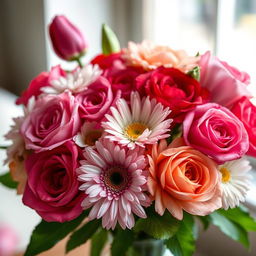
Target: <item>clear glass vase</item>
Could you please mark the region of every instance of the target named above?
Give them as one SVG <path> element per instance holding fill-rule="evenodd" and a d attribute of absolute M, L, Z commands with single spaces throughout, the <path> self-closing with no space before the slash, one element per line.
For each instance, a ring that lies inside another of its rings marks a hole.
<path fill-rule="evenodd" d="M 129 256 L 164 256 L 166 251 L 166 249 L 164 244 L 162 240 L 151 239 L 149 238 L 150 239 L 139 240 L 134 242 L 129 254 Z"/>

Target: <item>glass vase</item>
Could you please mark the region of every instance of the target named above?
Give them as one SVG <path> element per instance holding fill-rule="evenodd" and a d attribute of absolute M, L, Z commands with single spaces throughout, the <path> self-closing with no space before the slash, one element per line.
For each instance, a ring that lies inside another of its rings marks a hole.
<path fill-rule="evenodd" d="M 162 256 L 166 255 L 166 249 L 164 244 L 162 240 L 158 240 L 149 238 L 150 239 L 139 240 L 134 242 L 129 254 L 129 256 Z"/>

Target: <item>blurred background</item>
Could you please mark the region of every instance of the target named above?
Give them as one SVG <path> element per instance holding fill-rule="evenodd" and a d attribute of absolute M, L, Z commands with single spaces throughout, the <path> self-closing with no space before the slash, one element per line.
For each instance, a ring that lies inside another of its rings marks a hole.
<path fill-rule="evenodd" d="M 8 130 L 11 123 L 11 118 L 20 114 L 22 110 L 14 105 L 15 97 L 25 89 L 31 79 L 44 70 L 49 70 L 51 66 L 61 63 L 66 68 L 72 68 L 73 63 L 64 63 L 52 51 L 48 35 L 47 26 L 56 14 L 64 14 L 76 25 L 81 29 L 89 43 L 88 54 L 84 58 L 84 62 L 88 61 L 97 54 L 101 52 L 101 23 L 107 23 L 116 33 L 123 47 L 127 46 L 127 41 L 139 42 L 143 39 L 153 40 L 157 43 L 170 46 L 175 49 L 185 49 L 192 55 L 210 50 L 219 57 L 225 60 L 230 64 L 248 72 L 252 78 L 252 85 L 256 80 L 256 0 L 92 0 L 1 0 L 0 17 L 0 105 L 1 109 L 0 120 L 0 145 L 6 145 L 3 136 Z M 17 251 L 22 251 L 28 243 L 31 232 L 40 219 L 32 210 L 23 206 L 20 197 L 16 196 L 15 192 L 4 188 L 0 185 L 0 226 L 7 225 L 17 234 L 18 240 L 16 247 Z M 249 253 L 239 245 L 225 237 L 216 228 L 212 228 L 199 238 L 197 255 L 256 255 L 256 234 L 251 235 L 252 249 Z M 249 194 L 247 202 L 252 214 L 256 214 L 256 185 Z M 6 171 L 8 167 L 0 165 L 0 172 Z M 4 152 L 0 152 L 0 160 L 4 159 Z M 63 251 L 58 255 L 64 255 Z"/>

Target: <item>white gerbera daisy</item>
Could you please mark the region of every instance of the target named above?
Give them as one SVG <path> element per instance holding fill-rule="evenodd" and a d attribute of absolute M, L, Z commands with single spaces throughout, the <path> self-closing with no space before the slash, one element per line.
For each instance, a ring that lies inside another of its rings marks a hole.
<path fill-rule="evenodd" d="M 157 103 L 155 99 L 150 100 L 149 97 L 141 99 L 138 92 L 131 92 L 131 102 L 129 107 L 127 102 L 123 99 L 118 100 L 115 107 L 111 107 L 112 115 L 106 115 L 107 122 L 103 122 L 102 126 L 106 129 L 104 130 L 110 135 L 106 135 L 106 137 L 113 141 L 116 141 L 121 144 L 127 146 L 132 149 L 137 145 L 145 148 L 145 144 L 155 144 L 158 140 L 169 137 L 170 125 L 173 119 L 167 119 L 170 112 L 169 108 L 164 108 L 161 103 Z"/>
<path fill-rule="evenodd" d="M 221 185 L 222 189 L 222 207 L 226 210 L 229 208 L 233 208 L 237 207 L 240 203 L 245 201 L 245 198 L 250 186 L 251 175 L 248 173 L 251 168 L 249 161 L 245 157 L 237 160 L 227 162 L 224 164 L 219 166 L 219 169 L 222 175 Z"/>
<path fill-rule="evenodd" d="M 88 64 L 82 68 L 78 69 L 74 72 L 67 73 L 66 77 L 60 76 L 59 79 L 51 81 L 51 86 L 42 87 L 41 89 L 44 93 L 49 94 L 59 94 L 65 91 L 65 90 L 69 90 L 75 93 L 81 92 L 83 90 L 90 84 L 93 82 L 101 75 L 102 71 L 98 66 L 99 65 L 94 65 Z"/>

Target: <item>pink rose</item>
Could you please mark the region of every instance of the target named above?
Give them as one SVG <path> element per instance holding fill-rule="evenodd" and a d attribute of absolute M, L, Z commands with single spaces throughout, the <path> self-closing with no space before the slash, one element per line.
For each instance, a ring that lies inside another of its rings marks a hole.
<path fill-rule="evenodd" d="M 31 149 L 39 152 L 52 149 L 62 144 L 72 138 L 80 130 L 81 124 L 80 118 L 78 112 L 79 105 L 75 99 L 70 92 L 65 92 L 58 95 L 48 95 L 42 98 L 38 99 L 35 105 L 33 110 L 25 119 L 21 126 L 20 132 L 24 138 L 26 147 L 27 149 Z"/>
<path fill-rule="evenodd" d="M 81 153 L 73 141 L 69 141 L 59 147 L 52 150 L 39 153 L 33 153 L 25 160 L 25 166 L 27 171 L 28 179 L 23 197 L 23 203 L 33 209 L 45 220 L 49 222 L 53 221 L 62 222 L 69 221 L 80 215 L 82 211 L 81 203 L 84 198 L 84 194 L 79 191 L 80 184 L 77 179 L 76 170 L 79 166 L 79 160 L 81 160 Z"/>
<path fill-rule="evenodd" d="M 116 100 L 120 98 L 120 91 L 114 94 L 112 90 L 111 85 L 106 78 L 101 76 L 95 82 L 88 86 L 87 90 L 84 91 L 76 95 L 76 98 L 80 105 L 79 109 L 81 118 L 85 119 L 85 121 L 94 121 L 99 122 L 103 119 L 104 115 L 108 112 L 111 106 L 115 104 Z"/>
<path fill-rule="evenodd" d="M 240 71 L 234 67 L 230 66 L 224 61 L 220 61 L 217 57 L 211 56 L 209 51 L 202 55 L 200 59 L 199 65 L 201 69 L 201 76 L 200 80 L 201 86 L 207 88 L 210 93 L 211 97 L 210 101 L 212 101 L 224 106 L 229 107 L 242 96 L 250 96 L 250 94 L 246 87 L 250 82 L 250 78 L 248 74 Z"/>
<path fill-rule="evenodd" d="M 27 105 L 28 101 L 30 97 L 35 96 L 36 98 L 42 93 L 41 89 L 42 87 L 51 86 L 51 81 L 56 80 L 60 77 L 62 76 L 64 77 L 66 76 L 66 72 L 62 69 L 61 69 L 60 65 L 53 67 L 50 72 L 43 72 L 41 73 L 31 81 L 28 88 L 22 93 L 21 97 L 16 100 L 16 103 L 17 105 L 22 104 Z"/>
<path fill-rule="evenodd" d="M 237 116 L 239 120 L 241 120 L 248 134 L 249 138 L 249 149 L 247 153 L 249 155 L 256 157 L 256 106 L 252 104 L 250 100 L 246 97 L 242 97 L 233 107 L 231 111 Z"/>
<path fill-rule="evenodd" d="M 248 151 L 249 143 L 247 133 L 242 123 L 231 111 L 226 108 L 214 103 L 209 103 L 197 107 L 186 115 L 183 124 L 183 134 L 185 142 L 196 149 L 209 156 L 219 164 L 240 158 Z"/>

